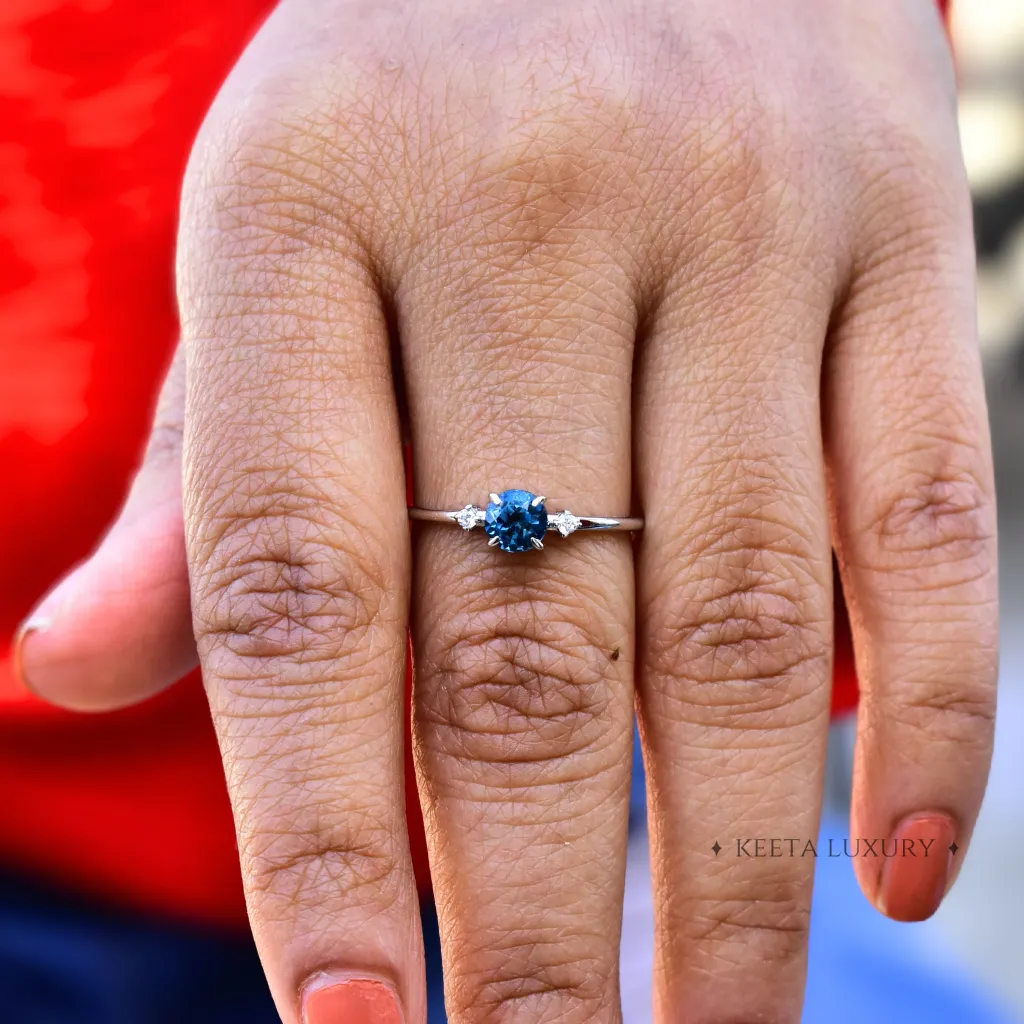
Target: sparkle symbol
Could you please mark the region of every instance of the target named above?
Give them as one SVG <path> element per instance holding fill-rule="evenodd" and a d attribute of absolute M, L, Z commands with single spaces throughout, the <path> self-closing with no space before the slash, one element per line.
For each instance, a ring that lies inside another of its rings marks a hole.
<path fill-rule="evenodd" d="M 955 855 L 959 848 L 955 841 L 950 844 L 949 849 L 951 853 Z"/>
<path fill-rule="evenodd" d="M 720 852 L 722 848 L 719 844 L 717 840 L 713 846 L 712 849 L 717 857 Z"/>

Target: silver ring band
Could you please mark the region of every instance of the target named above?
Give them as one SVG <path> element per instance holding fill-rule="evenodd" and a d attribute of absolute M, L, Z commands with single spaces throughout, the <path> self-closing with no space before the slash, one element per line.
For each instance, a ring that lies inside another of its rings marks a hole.
<path fill-rule="evenodd" d="M 490 544 L 511 553 L 543 548 L 543 537 L 550 530 L 565 538 L 578 531 L 635 532 L 643 529 L 643 519 L 639 517 L 612 517 L 576 515 L 567 509 L 556 512 L 547 512 L 545 498 L 522 490 L 510 490 L 490 495 L 491 502 L 486 508 L 470 504 L 456 510 L 437 510 L 414 507 L 408 509 L 410 520 L 457 525 L 468 531 L 482 526 L 490 536 Z"/>
<path fill-rule="evenodd" d="M 635 532 L 643 529 L 643 519 L 639 517 L 626 517 L 622 518 L 587 516 L 574 516 L 578 523 L 574 530 L 567 531 L 563 537 L 576 530 L 596 530 L 626 532 Z M 425 509 L 417 507 L 409 507 L 408 511 L 410 519 L 420 521 L 461 525 L 457 518 L 465 513 L 467 509 L 485 514 L 485 510 L 469 505 L 462 509 L 449 511 Z M 558 530 L 559 517 L 564 513 L 548 513 L 548 528 Z M 472 526 L 463 528 L 472 529 Z"/>

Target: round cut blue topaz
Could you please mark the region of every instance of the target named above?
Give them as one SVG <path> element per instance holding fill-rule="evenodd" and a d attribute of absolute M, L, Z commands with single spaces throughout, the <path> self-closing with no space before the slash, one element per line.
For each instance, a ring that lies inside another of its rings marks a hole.
<path fill-rule="evenodd" d="M 498 496 L 498 503 L 491 502 L 486 510 L 485 531 L 491 538 L 497 538 L 498 546 L 505 552 L 525 552 L 535 549 L 534 541 L 542 541 L 547 529 L 548 518 L 544 503 L 535 504 L 537 496 L 525 490 L 514 489 L 501 492 Z"/>

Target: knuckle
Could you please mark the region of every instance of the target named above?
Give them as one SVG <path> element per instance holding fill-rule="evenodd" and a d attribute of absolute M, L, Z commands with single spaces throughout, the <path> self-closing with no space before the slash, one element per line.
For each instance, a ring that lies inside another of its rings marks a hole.
<path fill-rule="evenodd" d="M 339 83 L 339 94 L 324 97 L 324 86 L 304 84 L 283 94 L 274 82 L 263 82 L 249 102 L 237 110 L 215 109 L 201 131 L 184 185 L 182 211 L 183 239 L 189 246 L 202 245 L 205 260 L 245 258 L 254 274 L 304 273 L 308 277 L 319 271 L 318 263 L 330 259 L 365 265 L 374 207 L 368 196 L 368 167 L 380 167 L 380 156 L 372 150 L 378 133 L 367 123 L 352 82 Z"/>
<path fill-rule="evenodd" d="M 739 963 L 750 963 L 752 958 L 782 964 L 801 958 L 805 953 L 810 927 L 810 909 L 792 894 L 780 891 L 774 898 L 761 887 L 756 898 L 744 896 L 701 901 L 691 909 L 686 926 L 686 933 L 690 941 L 701 948 L 707 957 Z"/>
<path fill-rule="evenodd" d="M 578 249 L 582 236 L 589 240 L 591 259 L 610 248 L 606 235 L 610 207 L 615 222 L 625 226 L 643 212 L 641 194 L 647 186 L 637 180 L 638 160 L 622 143 L 624 115 L 589 96 L 584 90 L 570 99 L 559 95 L 561 88 L 555 83 L 542 120 L 528 106 L 516 113 L 496 144 L 486 137 L 473 140 L 462 171 L 469 184 L 459 186 L 459 203 L 453 204 L 442 194 L 441 201 L 451 212 L 442 212 L 440 228 L 471 239 L 477 257 L 485 256 L 490 278 L 498 281 L 511 270 L 521 275 L 525 266 L 537 270 L 581 262 Z M 455 184 L 444 180 L 440 187 L 443 194 L 454 190 Z M 426 205 L 432 207 L 439 197 L 429 196 Z M 454 171 L 448 168 L 443 177 L 452 178 Z"/>
<path fill-rule="evenodd" d="M 507 960 L 498 974 L 490 973 L 485 977 L 463 976 L 453 985 L 453 1002 L 475 1020 L 496 1024 L 508 1021 L 545 1021 L 590 1022 L 601 1019 L 606 1013 L 607 986 L 601 966 L 588 960 L 568 963 L 563 954 L 554 956 L 535 940 L 513 946 L 503 943 L 501 951 Z"/>
<path fill-rule="evenodd" d="M 921 226 L 947 220 L 952 210 L 951 204 L 962 183 L 962 174 L 957 174 L 958 166 L 962 167 L 954 133 L 955 118 L 944 119 L 940 134 L 933 121 L 927 126 L 908 116 L 881 116 L 871 114 L 860 119 L 857 137 L 865 142 L 859 152 L 859 164 L 865 176 L 865 207 L 878 218 L 870 222 L 884 235 L 898 236 L 908 225 Z"/>
<path fill-rule="evenodd" d="M 553 43 L 565 50 L 544 63 L 531 61 L 531 89 L 505 87 L 509 109 L 500 132 L 483 136 L 463 132 L 469 143 L 458 160 L 452 161 L 449 135 L 439 132 L 428 158 L 440 167 L 437 182 L 452 218 L 464 223 L 475 244 L 495 250 L 504 271 L 511 261 L 560 259 L 585 232 L 590 245 L 608 246 L 617 259 L 619 245 L 636 246 L 637 256 L 655 257 L 638 246 L 658 250 L 659 268 L 693 259 L 695 247 L 720 263 L 725 252 L 741 274 L 762 263 L 777 238 L 779 184 L 788 176 L 792 143 L 778 124 L 782 118 L 753 115 L 754 95 L 735 96 L 749 75 L 732 78 L 732 92 L 710 95 L 704 83 L 670 69 L 652 38 L 651 51 L 611 80 L 581 38 Z M 609 224 L 617 225 L 617 242 L 608 241 Z M 449 131 L 458 126 L 461 114 L 451 114 Z M 458 179 L 458 204 L 449 202 Z M 543 99 L 538 101 L 537 85 L 543 79 Z M 700 229 L 683 230 L 693 220 Z M 665 218 L 666 208 L 679 215 Z"/>
<path fill-rule="evenodd" d="M 883 498 L 877 504 L 878 511 L 868 520 L 866 532 L 869 542 L 867 548 L 868 568 L 883 572 L 895 571 L 911 577 L 916 588 L 927 590 L 967 584 L 991 575 L 994 569 L 995 517 L 994 501 L 973 473 L 947 471 L 918 474 L 902 485 L 897 494 Z"/>
<path fill-rule="evenodd" d="M 291 256 L 324 239 L 322 228 L 331 210 L 326 201 L 328 191 L 323 181 L 317 181 L 311 170 L 312 154 L 302 154 L 295 130 L 275 120 L 257 128 L 244 124 L 201 149 L 204 179 L 194 184 L 186 180 L 183 214 L 186 224 L 210 220 L 218 230 L 212 241 L 215 256 Z"/>
<path fill-rule="evenodd" d="M 297 499 L 293 494 L 261 499 L 259 507 L 224 515 L 216 526 L 218 535 L 200 572 L 196 593 L 196 631 L 201 653 L 226 651 L 233 660 L 257 670 L 260 663 L 285 659 L 305 663 L 334 660 L 362 644 L 387 616 L 387 569 L 373 554 L 373 545 L 350 537 L 351 528 L 332 528 L 324 523 L 322 503 Z"/>
<path fill-rule="evenodd" d="M 760 126 L 744 123 L 724 137 L 718 121 L 693 112 L 692 122 L 656 108 L 635 109 L 601 91 L 582 88 L 560 102 L 539 126 L 530 114 L 496 151 L 482 157 L 474 175 L 478 185 L 460 210 L 472 218 L 474 234 L 504 257 L 502 263 L 529 261 L 542 265 L 585 235 L 591 246 L 605 246 L 612 257 L 623 244 L 640 259 L 658 261 L 645 272 L 662 276 L 670 266 L 684 268 L 687 279 L 710 269 L 710 261 L 734 283 L 756 279 L 780 238 L 777 194 L 780 163 L 765 152 L 775 145 Z M 675 210 L 679 216 L 655 219 L 652 210 Z M 609 222 L 618 226 L 616 243 L 607 239 Z"/>
<path fill-rule="evenodd" d="M 606 712 L 611 700 L 611 674 L 615 659 L 614 649 L 601 639 L 599 627 L 587 621 L 587 613 L 533 595 L 516 598 L 496 591 L 482 601 L 474 594 L 475 612 L 455 617 L 440 625 L 428 666 L 429 681 L 420 713 L 428 715 L 447 752 L 478 761 L 502 764 L 540 762 L 577 753 L 599 742 L 608 727 Z"/>
<path fill-rule="evenodd" d="M 828 621 L 825 609 L 816 609 L 807 591 L 822 590 L 815 579 L 800 579 L 812 574 L 803 557 L 795 550 L 782 552 L 776 544 L 738 542 L 700 552 L 696 572 L 679 574 L 655 601 L 654 622 L 647 641 L 646 671 L 659 696 L 669 701 L 670 713 L 699 718 L 703 722 L 754 727 L 772 722 L 782 713 L 788 723 L 817 715 L 829 658 Z"/>
<path fill-rule="evenodd" d="M 880 137 L 892 139 L 890 144 L 877 143 L 875 155 L 867 158 L 867 183 L 857 201 L 861 219 L 856 269 L 860 289 L 874 288 L 877 297 L 888 297 L 881 310 L 899 311 L 904 305 L 908 287 L 925 297 L 931 289 L 938 295 L 948 272 L 950 254 L 959 243 L 970 243 L 967 228 L 970 222 L 969 194 L 958 151 L 950 152 L 946 145 L 931 145 L 911 133 L 895 131 L 891 128 Z"/>
<path fill-rule="evenodd" d="M 502 246 L 514 249 L 519 257 L 570 235 L 559 235 L 560 228 L 573 229 L 601 200 L 596 180 L 602 172 L 593 149 L 584 151 L 577 140 L 565 139 L 559 144 L 534 153 L 531 146 L 513 147 L 500 158 L 502 165 L 496 174 L 488 173 L 485 188 L 486 197 L 495 208 L 488 218 L 495 238 Z"/>
<path fill-rule="evenodd" d="M 595 214 L 606 214 L 612 196 L 619 196 L 618 207 L 634 209 L 639 201 L 622 186 L 638 170 L 635 156 L 621 144 L 625 115 L 582 91 L 570 100 L 558 99 L 541 126 L 524 110 L 520 125 L 511 128 L 496 151 L 482 155 L 476 174 L 475 202 L 466 209 L 486 220 L 486 238 L 523 258 L 571 241 L 579 229 L 592 222 Z"/>
<path fill-rule="evenodd" d="M 995 658 L 993 652 L 987 671 L 983 671 L 977 678 L 982 680 L 988 677 L 992 681 L 941 685 L 933 683 L 904 687 L 889 711 L 894 720 L 932 742 L 941 737 L 958 740 L 971 736 L 990 736 L 996 716 Z"/>
<path fill-rule="evenodd" d="M 334 897 L 358 898 L 362 894 L 371 895 L 375 906 L 379 907 L 398 895 L 394 890 L 399 881 L 398 858 L 392 837 L 382 828 L 369 825 L 357 831 L 351 827 L 328 832 L 319 827 L 305 831 L 255 832 L 240 846 L 247 891 L 291 905 L 321 906 L 327 893 Z"/>

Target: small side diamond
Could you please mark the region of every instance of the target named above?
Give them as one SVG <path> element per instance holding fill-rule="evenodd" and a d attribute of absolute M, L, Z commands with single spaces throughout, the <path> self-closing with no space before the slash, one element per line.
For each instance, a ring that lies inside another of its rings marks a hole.
<path fill-rule="evenodd" d="M 581 527 L 581 520 L 577 517 L 567 510 L 565 510 L 551 516 L 549 520 L 549 526 L 554 527 L 563 538 L 567 537 Z"/>
<path fill-rule="evenodd" d="M 451 516 L 464 530 L 470 530 L 484 522 L 485 516 L 485 512 L 481 509 L 477 508 L 472 505 L 468 505 Z"/>

